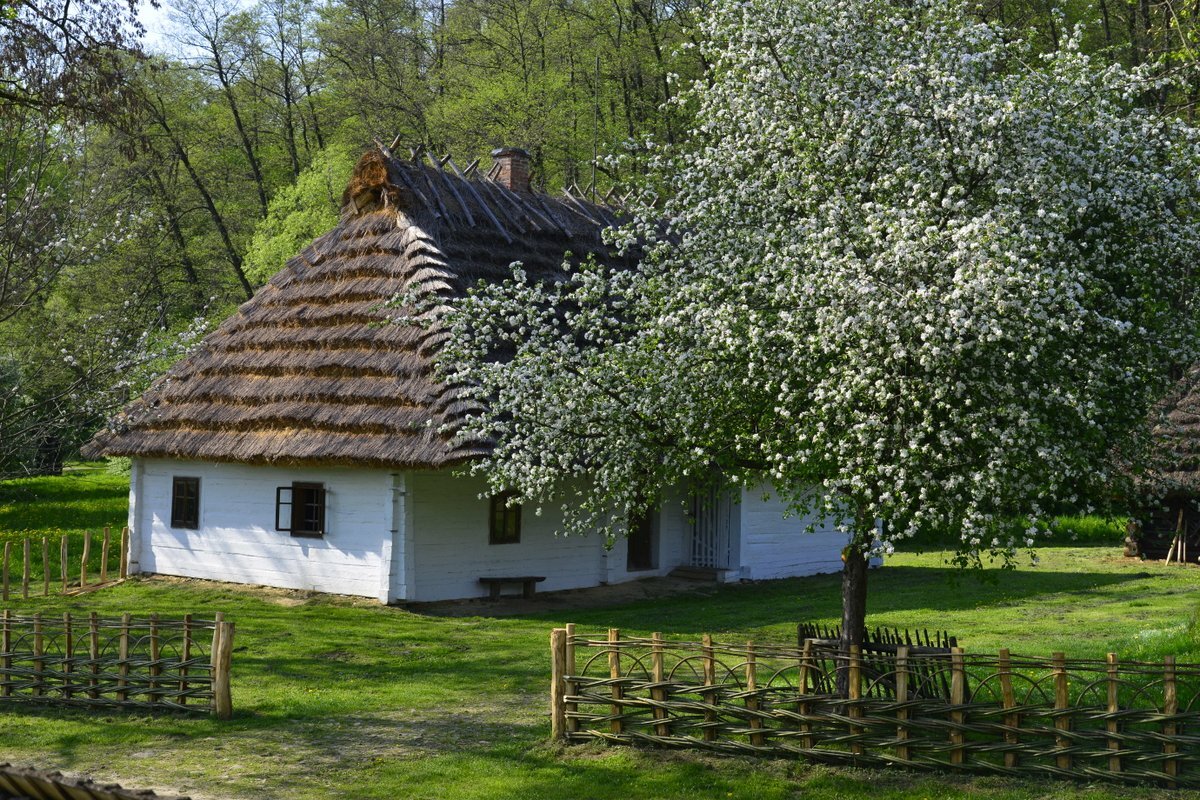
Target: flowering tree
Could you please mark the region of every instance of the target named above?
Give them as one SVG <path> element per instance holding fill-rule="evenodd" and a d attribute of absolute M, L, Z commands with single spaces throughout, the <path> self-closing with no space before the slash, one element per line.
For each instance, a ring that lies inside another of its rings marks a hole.
<path fill-rule="evenodd" d="M 512 282 L 484 287 L 448 306 L 425 300 L 449 335 L 441 367 L 480 403 L 459 434 L 495 441 L 491 456 L 476 465 L 497 489 L 515 489 L 524 502 L 562 504 L 568 530 L 620 535 L 627 517 L 653 504 L 663 487 L 717 473 L 731 484 L 749 486 L 766 478 L 797 512 L 837 515 L 848 535 L 843 586 L 845 643 L 860 642 L 864 625 L 867 557 L 920 529 L 960 530 L 963 563 L 1033 545 L 1039 521 L 1061 504 L 1085 504 L 1126 472 L 1143 448 L 1145 421 L 1173 366 L 1192 357 L 1193 268 L 1200 250 L 1200 137 L 1182 122 L 1138 109 L 1147 81 L 1141 73 L 1094 64 L 1072 44 L 1043 57 L 973 18 L 964 2 L 864 0 L 729 0 L 714 7 L 702 46 L 714 72 L 685 99 L 697 108 L 695 131 L 682 149 L 658 151 L 652 177 L 666 207 L 640 209 L 613 241 L 643 254 L 636 271 L 582 263 L 567 284 L 550 286 L 527 280 L 517 264 Z"/>

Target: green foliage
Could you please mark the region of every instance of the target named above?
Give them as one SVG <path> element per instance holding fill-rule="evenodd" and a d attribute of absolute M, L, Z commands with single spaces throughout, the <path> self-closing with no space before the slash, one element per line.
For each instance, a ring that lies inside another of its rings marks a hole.
<path fill-rule="evenodd" d="M 312 162 L 291 185 L 280 190 L 271 200 L 268 215 L 256 228 L 245 258 L 245 269 L 248 277 L 256 285 L 262 285 L 305 246 L 337 224 L 341 193 L 353 170 L 355 158 L 347 148 L 331 145 L 314 154 Z"/>
<path fill-rule="evenodd" d="M 110 475 L 122 477 L 128 479 L 131 473 L 131 469 L 132 459 L 128 457 L 117 456 L 107 458 L 105 464 L 105 472 Z"/>

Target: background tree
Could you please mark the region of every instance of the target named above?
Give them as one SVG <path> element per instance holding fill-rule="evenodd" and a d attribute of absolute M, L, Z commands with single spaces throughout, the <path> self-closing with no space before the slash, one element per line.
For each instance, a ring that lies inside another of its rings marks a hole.
<path fill-rule="evenodd" d="M 645 252 L 637 271 L 584 264 L 568 285 L 527 284 L 518 268 L 511 283 L 484 288 L 449 309 L 435 296 L 422 304 L 452 334 L 440 366 L 487 409 L 468 419 L 461 435 L 495 441 L 491 456 L 478 464 L 495 490 L 515 489 L 527 504 L 561 503 L 569 531 L 617 534 L 671 485 L 711 479 L 751 488 L 765 479 L 798 512 L 836 516 L 848 535 L 843 582 L 843 641 L 857 644 L 864 631 L 868 556 L 921 529 L 959 531 L 962 563 L 1032 545 L 1041 521 L 1062 505 L 1082 507 L 1111 490 L 1142 451 L 1147 414 L 1167 385 L 1171 368 L 1194 357 L 1194 265 L 1200 250 L 1200 136 L 1177 117 L 1144 111 L 1142 98 L 1163 89 L 1150 68 L 1105 67 L 1084 56 L 1067 33 L 1040 58 L 1001 27 L 973 20 L 968 6 L 953 1 L 755 1 L 716 3 L 704 25 L 703 57 L 714 66 L 709 80 L 690 90 L 697 118 L 688 136 L 655 157 L 652 189 L 667 200 L 663 208 L 643 208 L 615 242 Z"/>

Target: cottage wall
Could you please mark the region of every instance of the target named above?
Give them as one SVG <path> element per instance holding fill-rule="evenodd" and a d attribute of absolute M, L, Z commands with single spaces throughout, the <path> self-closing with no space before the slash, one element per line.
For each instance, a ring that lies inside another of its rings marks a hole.
<path fill-rule="evenodd" d="M 374 597 L 379 596 L 385 543 L 390 541 L 392 479 L 386 471 L 336 467 L 290 468 L 151 459 L 136 459 L 133 485 L 142 494 L 131 508 L 133 549 L 141 571 L 145 572 Z M 275 529 L 275 487 L 290 485 L 294 481 L 324 482 L 327 491 L 326 534 L 321 538 L 300 538 Z M 200 478 L 200 528 L 191 530 L 170 527 L 172 476 Z"/>
<path fill-rule="evenodd" d="M 821 519 L 817 515 L 807 517 L 787 516 L 787 505 L 767 484 L 751 489 L 743 490 L 738 516 L 740 523 L 741 577 L 747 579 L 767 579 L 838 572 L 842 569 L 841 552 L 848 540 L 847 535 L 836 530 L 837 520 Z M 815 522 L 812 531 L 807 530 Z"/>
<path fill-rule="evenodd" d="M 658 526 L 656 569 L 630 572 L 626 567 L 627 551 L 624 539 L 615 542 L 612 550 L 605 550 L 603 538 L 597 535 L 557 537 L 554 532 L 561 526 L 561 512 L 548 506 L 540 517 L 529 507 L 523 508 L 520 543 L 489 545 L 489 501 L 480 495 L 487 493 L 483 478 L 457 476 L 445 471 L 412 472 L 408 477 L 415 572 L 414 589 L 406 599 L 421 601 L 483 596 L 487 591 L 477 580 L 483 576 L 543 576 L 547 579 L 537 586 L 542 591 L 587 587 L 667 573 L 677 565 L 683 526 L 673 523 Z"/>

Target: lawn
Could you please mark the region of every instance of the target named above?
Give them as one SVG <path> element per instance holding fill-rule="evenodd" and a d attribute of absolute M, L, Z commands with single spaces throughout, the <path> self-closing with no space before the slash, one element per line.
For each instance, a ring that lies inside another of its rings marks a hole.
<path fill-rule="evenodd" d="M 24 610 L 181 615 L 223 612 L 238 625 L 233 664 L 235 719 L 223 724 L 204 718 L 22 707 L 0 711 L 0 759 L 202 798 L 584 798 L 939 798 L 1046 798 L 1161 797 L 1161 790 L 835 769 L 782 760 L 755 760 L 593 746 L 564 748 L 547 743 L 548 637 L 550 628 L 572 620 L 584 630 L 611 627 L 694 638 L 704 631 L 739 639 L 791 640 L 796 620 L 836 621 L 839 578 L 828 576 L 701 589 L 692 594 L 570 614 L 533 614 L 505 618 L 432 616 L 350 599 L 191 581 L 144 579 L 69 600 L 36 598 L 18 606 Z M 943 565 L 943 553 L 900 554 L 871 576 L 871 624 L 946 628 L 974 652 L 1008 646 L 1016 652 L 1042 654 L 1058 649 L 1080 657 L 1108 651 L 1153 656 L 1168 648 L 1191 660 L 1200 659 L 1189 625 L 1196 603 L 1197 569 L 1128 561 L 1110 547 L 1043 549 L 1041 564 L 1003 573 L 961 574 Z"/>
<path fill-rule="evenodd" d="M 77 582 L 84 535 L 88 532 L 94 537 L 89 558 L 89 580 L 98 580 L 101 555 L 101 537 L 104 526 L 111 528 L 113 544 L 109 554 L 109 572 L 115 575 L 120 563 L 119 545 L 121 529 L 127 517 L 129 482 L 127 476 L 106 472 L 102 464 L 73 465 L 59 477 L 37 477 L 0 481 L 0 547 L 11 541 L 9 568 L 14 584 L 19 585 L 23 566 L 23 539 L 31 537 L 31 571 L 33 591 L 42 592 L 42 537 L 47 539 L 52 592 L 60 588 L 60 543 L 62 535 L 68 537 L 69 574 Z"/>

